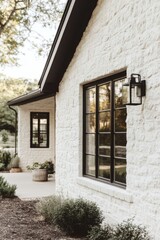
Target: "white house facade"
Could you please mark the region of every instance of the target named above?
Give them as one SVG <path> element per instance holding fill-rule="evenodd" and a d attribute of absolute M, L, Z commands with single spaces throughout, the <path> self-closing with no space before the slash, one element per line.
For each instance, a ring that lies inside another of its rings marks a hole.
<path fill-rule="evenodd" d="M 18 155 L 20 158 L 20 166 L 24 172 L 27 170 L 27 166 L 32 166 L 33 163 L 36 162 L 42 163 L 46 161 L 51 161 L 55 164 L 55 108 L 55 104 L 54 97 L 51 97 L 43 99 L 37 101 L 23 104 L 18 106 Z M 33 94 L 29 94 L 29 96 L 31 95 Z"/>
<path fill-rule="evenodd" d="M 75 198 L 82 197 L 96 202 L 98 206 L 102 209 L 107 223 L 116 223 L 134 217 L 134 221 L 147 227 L 153 239 L 159 240 L 160 228 L 160 111 L 160 15 L 160 0 L 138 0 L 121 0 L 117 1 L 109 0 L 89 1 L 94 4 L 90 6 L 81 0 L 69 0 L 60 25 L 58 38 L 54 44 L 40 81 L 40 90 L 45 93 L 53 93 L 54 97 L 46 97 L 42 100 L 28 102 L 23 105 L 11 101 L 10 105 L 19 105 L 19 154 L 22 159 L 22 167 L 30 162 L 26 158 L 34 160 L 39 156 L 41 160 L 56 157 L 56 193 L 66 197 Z M 50 119 L 49 148 L 42 149 L 38 148 L 30 148 L 30 112 L 50 112 Z M 122 87 L 131 74 L 140 74 L 141 78 L 146 80 L 146 93 L 142 98 L 142 105 L 123 105 L 124 96 Z M 76 11 L 78 7 L 84 14 L 83 18 L 87 19 L 82 30 L 82 34 L 77 42 L 71 56 L 69 52 L 69 42 L 67 33 L 76 38 L 75 28 L 79 29 L 80 20 L 76 22 Z M 64 55 L 69 56 L 64 65 L 60 61 L 58 57 L 62 50 L 66 51 Z M 85 15 L 87 11 L 91 13 Z"/>

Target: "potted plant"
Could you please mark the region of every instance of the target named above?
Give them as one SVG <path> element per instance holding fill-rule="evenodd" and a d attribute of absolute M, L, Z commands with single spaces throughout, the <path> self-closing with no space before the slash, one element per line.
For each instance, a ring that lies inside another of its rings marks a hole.
<path fill-rule="evenodd" d="M 19 159 L 18 155 L 15 155 L 11 160 L 11 161 L 8 167 L 10 169 L 10 173 L 17 173 L 22 171 L 20 167 L 19 168 L 20 157 Z"/>
<path fill-rule="evenodd" d="M 27 166 L 27 167 L 28 170 L 32 170 L 32 180 L 35 181 L 48 181 L 48 173 L 52 173 L 51 172 L 53 166 L 53 169 L 52 174 L 54 171 L 54 165 L 51 161 L 47 161 L 43 163 L 34 162 L 32 165 L 33 166 Z"/>

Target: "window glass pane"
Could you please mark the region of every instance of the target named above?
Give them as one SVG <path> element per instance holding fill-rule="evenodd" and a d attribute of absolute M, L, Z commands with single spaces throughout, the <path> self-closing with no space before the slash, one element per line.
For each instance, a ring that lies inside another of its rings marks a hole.
<path fill-rule="evenodd" d="M 94 156 L 95 152 L 95 134 L 86 134 L 86 153 L 91 154 L 93 154 Z"/>
<path fill-rule="evenodd" d="M 121 157 L 126 158 L 126 147 L 122 146 L 115 146 L 115 157 Z"/>
<path fill-rule="evenodd" d="M 32 140 L 32 144 L 36 146 L 38 146 L 38 134 L 33 134 Z"/>
<path fill-rule="evenodd" d="M 87 155 L 86 156 L 86 174 L 90 175 L 95 176 L 95 156 Z"/>
<path fill-rule="evenodd" d="M 118 146 L 126 146 L 126 133 L 119 133 L 115 134 L 115 145 Z"/>
<path fill-rule="evenodd" d="M 38 118 L 39 113 L 32 113 L 32 115 L 34 119 Z"/>
<path fill-rule="evenodd" d="M 124 109 L 115 110 L 115 131 L 119 132 L 123 131 L 124 133 L 126 130 L 126 108 L 122 108 Z"/>
<path fill-rule="evenodd" d="M 110 83 L 107 83 L 107 84 L 100 86 L 99 87 L 99 110 L 105 110 L 110 109 L 110 100 L 111 90 Z"/>
<path fill-rule="evenodd" d="M 33 119 L 33 123 L 32 121 L 33 127 L 33 131 L 38 131 L 38 119 Z"/>
<path fill-rule="evenodd" d="M 39 139 L 40 143 L 40 147 L 46 147 L 47 145 L 47 134 L 40 134 L 40 141 Z"/>
<path fill-rule="evenodd" d="M 41 123 L 40 127 L 40 131 L 43 132 L 47 132 L 47 125 L 43 124 L 43 126 Z"/>
<path fill-rule="evenodd" d="M 124 159 L 115 159 L 115 181 L 123 183 L 126 183 L 126 160 Z"/>
<path fill-rule="evenodd" d="M 111 159 L 109 158 L 103 157 L 99 157 L 99 177 L 101 177 L 105 178 L 110 179 L 110 169 Z"/>
<path fill-rule="evenodd" d="M 86 117 L 86 132 L 89 133 L 94 133 L 96 129 L 96 118 L 95 114 L 87 114 Z"/>
<path fill-rule="evenodd" d="M 96 91 L 95 87 L 93 88 L 92 88 L 86 91 L 86 111 L 87 113 L 91 112 L 95 112 L 96 110 Z"/>
<path fill-rule="evenodd" d="M 47 119 L 40 119 L 40 124 L 45 125 L 43 124 L 47 124 Z"/>
<path fill-rule="evenodd" d="M 110 112 L 103 112 L 99 113 L 99 131 L 102 132 L 109 132 L 111 129 L 111 119 Z"/>
<path fill-rule="evenodd" d="M 123 104 L 126 104 L 130 102 L 129 89 L 129 87 L 127 86 L 123 86 L 122 89 L 123 100 Z M 128 79 L 124 79 L 123 81 L 123 85 L 124 84 L 128 83 Z"/>
<path fill-rule="evenodd" d="M 109 134 L 99 134 L 99 155 L 105 155 L 110 156 L 110 152 L 111 140 L 111 135 Z"/>
<path fill-rule="evenodd" d="M 122 99 L 123 101 L 122 96 L 122 87 L 124 80 L 118 80 L 120 81 L 116 81 L 115 84 L 115 107 L 119 107 L 123 106 L 123 102 Z"/>

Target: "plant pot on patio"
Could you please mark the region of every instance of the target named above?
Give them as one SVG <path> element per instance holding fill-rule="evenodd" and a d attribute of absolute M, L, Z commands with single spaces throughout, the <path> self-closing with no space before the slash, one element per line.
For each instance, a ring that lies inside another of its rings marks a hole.
<path fill-rule="evenodd" d="M 19 167 L 14 167 L 10 169 L 10 173 L 17 173 L 22 172 L 22 169 Z"/>
<path fill-rule="evenodd" d="M 43 163 L 35 162 L 30 166 L 29 164 L 27 167 L 28 170 L 32 170 L 33 175 L 32 176 L 32 180 L 35 181 L 48 181 L 48 174 L 54 173 L 54 163 L 53 165 L 52 161 L 46 161 Z"/>
<path fill-rule="evenodd" d="M 40 169 L 36 168 L 38 169 L 33 169 L 32 172 L 32 180 L 35 181 L 48 181 L 48 173 L 47 169 Z"/>
<path fill-rule="evenodd" d="M 11 160 L 10 164 L 9 165 L 10 173 L 17 173 L 22 172 L 22 170 L 19 166 L 20 159 L 16 154 Z"/>

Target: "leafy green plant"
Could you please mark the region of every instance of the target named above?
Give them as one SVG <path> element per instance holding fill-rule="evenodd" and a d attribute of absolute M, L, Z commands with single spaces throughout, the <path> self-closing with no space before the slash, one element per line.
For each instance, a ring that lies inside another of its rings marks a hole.
<path fill-rule="evenodd" d="M 0 162 L 0 171 L 1 171 L 5 170 L 5 168 L 4 164 Z"/>
<path fill-rule="evenodd" d="M 4 197 L 8 197 L 11 198 L 15 196 L 16 186 L 17 185 L 11 185 L 3 178 L 5 177 L 0 176 L 0 196 Z"/>
<path fill-rule="evenodd" d="M 89 232 L 88 236 L 87 237 L 88 240 L 112 240 L 113 229 L 108 225 L 109 226 L 103 226 L 105 227 L 99 226 L 101 227 L 97 226 L 92 227 L 92 228 Z"/>
<path fill-rule="evenodd" d="M 3 143 L 5 143 L 9 140 L 9 136 L 7 135 L 9 135 L 8 131 L 7 131 L 3 129 L 1 132 L 2 140 Z"/>
<path fill-rule="evenodd" d="M 83 200 L 84 199 L 79 199 L 75 200 L 67 199 L 62 203 L 61 207 L 56 210 L 55 215 L 55 224 L 63 231 L 68 235 L 73 236 L 77 236 L 81 237 L 86 236 L 90 229 L 94 226 L 100 226 L 101 223 L 103 219 L 102 214 L 100 210 L 95 203 Z"/>
<path fill-rule="evenodd" d="M 61 206 L 63 200 L 62 199 L 60 196 L 50 196 L 52 197 L 48 197 L 40 201 L 36 204 L 36 208 L 39 213 L 45 218 L 45 220 L 51 223 L 55 223 L 55 214 Z"/>
<path fill-rule="evenodd" d="M 113 233 L 113 235 L 112 240 L 150 240 L 150 238 L 147 232 L 145 227 L 140 226 L 133 224 L 133 220 L 129 219 L 130 220 L 124 221 L 120 224 L 118 224 Z"/>
<path fill-rule="evenodd" d="M 0 152 L 0 163 L 4 165 L 4 169 L 6 169 L 9 164 L 11 160 L 11 153 L 8 151 L 3 150 L 1 151 Z"/>
<path fill-rule="evenodd" d="M 53 173 L 54 171 L 54 163 L 53 165 L 52 161 L 46 161 L 43 163 L 35 162 L 31 165 L 27 165 L 27 169 L 29 170 L 40 169 L 47 169 L 49 173 Z"/>

